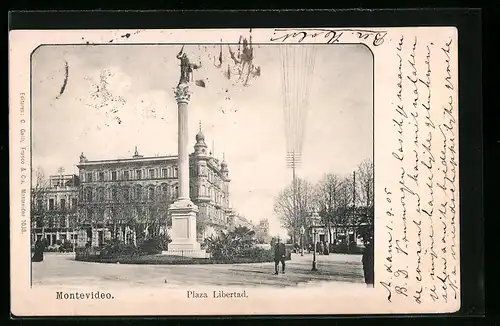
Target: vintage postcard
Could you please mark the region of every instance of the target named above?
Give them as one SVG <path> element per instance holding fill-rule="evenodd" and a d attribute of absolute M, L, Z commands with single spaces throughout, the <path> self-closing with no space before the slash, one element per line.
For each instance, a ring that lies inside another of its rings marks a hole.
<path fill-rule="evenodd" d="M 280 29 L 102 30 L 18 30 L 10 32 L 10 108 L 11 291 L 12 313 L 17 316 L 111 316 L 377 314 L 446 313 L 460 310 L 458 83 L 458 33 L 455 27 L 370 28 L 337 28 Z"/>

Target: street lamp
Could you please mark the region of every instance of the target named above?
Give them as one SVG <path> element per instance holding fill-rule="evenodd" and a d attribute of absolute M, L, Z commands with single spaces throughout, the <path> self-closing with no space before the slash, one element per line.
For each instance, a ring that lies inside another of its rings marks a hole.
<path fill-rule="evenodd" d="M 304 225 L 303 227 L 302 225 L 300 229 L 301 239 L 301 255 L 302 257 L 304 252 L 303 243 L 303 238 L 305 231 Z"/>
<path fill-rule="evenodd" d="M 311 218 L 311 227 L 313 235 L 313 254 L 312 271 L 317 271 L 316 262 L 316 249 L 317 251 L 316 244 L 316 238 L 317 230 L 316 230 L 319 226 L 320 217 L 318 213 L 315 210 L 314 212 L 310 218 Z"/>

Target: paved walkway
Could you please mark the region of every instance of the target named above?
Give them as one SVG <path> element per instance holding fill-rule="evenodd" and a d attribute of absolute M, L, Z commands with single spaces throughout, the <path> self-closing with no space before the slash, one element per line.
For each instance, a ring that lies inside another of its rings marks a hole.
<path fill-rule="evenodd" d="M 317 256 L 319 272 L 312 272 L 312 254 L 292 255 L 292 260 L 286 262 L 286 274 L 274 275 L 274 263 L 239 264 L 221 265 L 143 265 L 108 264 L 75 261 L 73 255 L 64 255 L 53 253 L 47 253 L 43 262 L 37 263 L 32 263 L 32 283 L 34 287 L 42 286 L 81 285 L 92 286 L 151 286 L 167 284 L 171 286 L 202 285 L 237 285 L 254 286 L 265 285 L 282 287 L 301 285 L 307 283 L 325 281 L 359 283 L 363 283 L 363 273 L 360 255 L 350 255 L 332 254 L 327 256 L 321 255 Z"/>

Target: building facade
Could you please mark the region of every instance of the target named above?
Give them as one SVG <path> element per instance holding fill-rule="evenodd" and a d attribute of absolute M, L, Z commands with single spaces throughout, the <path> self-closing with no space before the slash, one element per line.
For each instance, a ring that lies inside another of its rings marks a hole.
<path fill-rule="evenodd" d="M 252 230 L 254 230 L 254 226 L 251 221 L 250 221 L 243 216 L 239 214 L 232 214 L 229 223 L 230 228 L 242 227 L 246 227 Z"/>
<path fill-rule="evenodd" d="M 269 234 L 269 222 L 267 219 L 263 219 L 256 225 L 254 229 L 256 234 L 257 241 L 260 243 L 270 243 L 271 239 L 271 237 Z"/>
<path fill-rule="evenodd" d="M 165 235 L 171 225 L 171 220 L 168 207 L 178 198 L 178 183 L 177 156 L 142 157 L 136 149 L 132 158 L 105 160 L 89 160 L 82 154 L 78 165 L 80 185 L 78 193 L 79 204 L 78 209 L 78 217 L 81 228 L 79 232 L 79 247 L 90 241 L 93 246 L 100 246 L 105 240 L 114 236 L 128 243 L 136 243 L 137 238 L 154 235 Z M 224 160 L 220 163 L 208 150 L 202 130 L 197 134 L 193 152 L 190 156 L 190 198 L 199 208 L 197 223 L 198 239 L 202 240 L 220 229 L 227 228 L 228 219 L 231 214 L 229 199 L 229 173 L 227 164 Z"/>
<path fill-rule="evenodd" d="M 77 241 L 77 213 L 80 181 L 78 176 L 73 174 L 61 175 L 51 175 L 48 180 L 36 185 L 32 190 L 32 203 L 31 207 L 32 221 L 32 242 L 46 238 L 48 247 L 60 244 L 66 240 L 72 242 L 74 246 Z"/>

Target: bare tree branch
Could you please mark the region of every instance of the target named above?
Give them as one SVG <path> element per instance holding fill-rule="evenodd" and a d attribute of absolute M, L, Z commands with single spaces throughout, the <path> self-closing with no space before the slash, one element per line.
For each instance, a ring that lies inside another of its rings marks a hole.
<path fill-rule="evenodd" d="M 302 226 L 306 227 L 308 222 L 307 217 L 311 214 L 316 202 L 314 187 L 308 182 L 301 179 L 297 179 L 295 185 L 291 184 L 283 190 L 280 193 L 275 199 L 274 211 L 279 216 L 282 226 L 289 231 L 290 235 L 294 238 L 298 235 Z"/>

